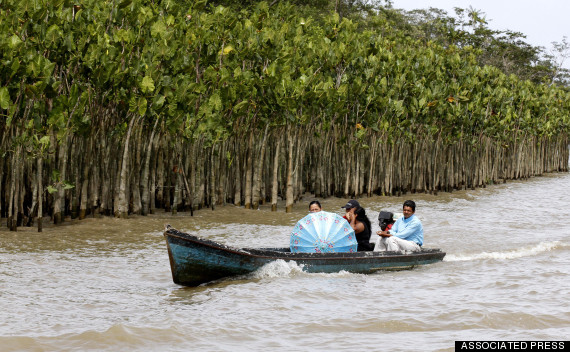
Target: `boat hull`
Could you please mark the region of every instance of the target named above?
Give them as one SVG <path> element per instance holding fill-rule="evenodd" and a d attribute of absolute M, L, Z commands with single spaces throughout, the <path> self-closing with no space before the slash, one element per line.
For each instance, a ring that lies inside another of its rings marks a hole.
<path fill-rule="evenodd" d="M 197 286 L 201 284 L 222 278 L 250 273 L 275 260 L 293 261 L 302 267 L 303 271 L 330 273 L 344 271 L 359 273 L 370 273 L 380 270 L 400 270 L 441 261 L 446 254 L 438 249 L 424 249 L 420 252 L 405 253 L 397 252 L 367 252 L 345 253 L 291 253 L 289 248 L 236 248 L 227 246 L 179 231 L 169 227 L 164 231 L 174 283 L 186 286 Z"/>

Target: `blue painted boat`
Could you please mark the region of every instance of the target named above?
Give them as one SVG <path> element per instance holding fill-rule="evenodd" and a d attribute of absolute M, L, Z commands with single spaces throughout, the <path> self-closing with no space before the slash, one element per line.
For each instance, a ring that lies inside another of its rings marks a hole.
<path fill-rule="evenodd" d="M 289 248 L 235 248 L 179 231 L 167 225 L 164 234 L 167 246 L 172 274 L 174 283 L 185 286 L 197 286 L 201 284 L 222 278 L 250 273 L 275 260 L 294 261 L 306 272 L 317 272 L 330 273 L 342 271 L 357 273 L 370 273 L 380 270 L 393 270 L 410 269 L 419 265 L 429 264 L 441 261 L 446 254 L 439 249 L 423 248 L 421 252 L 376 252 L 334 253 L 292 253 Z"/>

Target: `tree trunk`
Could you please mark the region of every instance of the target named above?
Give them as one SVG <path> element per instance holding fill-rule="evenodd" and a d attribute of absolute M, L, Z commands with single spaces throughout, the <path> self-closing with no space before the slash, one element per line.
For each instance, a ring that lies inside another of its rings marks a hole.
<path fill-rule="evenodd" d="M 346 168 L 346 172 L 344 190 L 344 197 L 348 199 L 350 192 L 350 181 L 351 175 L 350 171 L 351 171 L 353 155 L 348 155 L 346 159 L 345 158 L 346 164 L 343 166 Z"/>
<path fill-rule="evenodd" d="M 353 191 L 352 193 L 354 198 L 358 197 L 359 196 L 360 182 L 360 169 L 361 155 L 359 151 L 357 150 L 355 157 L 356 163 L 353 182 Z"/>
<path fill-rule="evenodd" d="M 133 172 L 131 172 L 130 192 L 132 196 L 132 213 L 137 215 L 141 215 L 143 206 L 141 196 L 141 186 L 140 188 L 141 180 L 141 171 L 143 167 L 141 157 L 143 153 L 145 148 L 143 144 L 142 137 L 143 130 L 142 126 L 136 129 L 137 132 L 135 136 L 134 145 L 134 153 L 133 157 L 134 161 L 134 164 L 132 168 Z"/>
<path fill-rule="evenodd" d="M 28 208 L 28 212 L 27 217 L 25 220 L 25 226 L 30 227 L 34 226 L 34 222 L 36 219 L 38 193 L 37 169 L 34 173 L 34 168 L 31 161 L 28 164 L 29 174 L 32 176 L 29 176 L 31 179 L 29 183 L 29 188 L 31 188 L 32 195 L 31 200 L 31 204 Z M 24 194 L 30 191 L 24 188 Z"/>
<path fill-rule="evenodd" d="M 376 157 L 377 137 L 375 133 L 372 137 L 372 140 L 370 146 L 370 158 L 369 173 L 368 177 L 367 194 L 368 197 L 371 197 L 373 192 L 373 181 L 375 177 L 374 171 L 375 169 L 376 161 Z"/>
<path fill-rule="evenodd" d="M 186 175 L 185 167 L 181 167 L 181 176 L 183 180 L 187 195 L 187 199 L 191 215 L 192 217 L 193 215 L 193 193 L 194 193 L 190 186 L 189 182 L 188 184 L 188 179 Z M 188 148 L 190 151 L 190 159 L 192 163 L 193 148 Z M 179 164 L 183 165 L 182 160 L 180 160 Z"/>
<path fill-rule="evenodd" d="M 262 172 L 265 154 L 266 143 L 268 132 L 269 125 L 266 126 L 262 142 L 260 148 L 260 152 L 257 160 L 258 162 L 257 167 L 255 171 L 254 177 L 253 192 L 253 209 L 258 209 L 259 207 L 261 189 L 261 182 Z"/>
<path fill-rule="evenodd" d="M 17 160 L 19 156 L 18 154 L 19 148 L 17 148 L 15 153 L 13 154 L 11 162 L 12 168 L 10 183 L 10 192 L 9 199 L 8 212 L 7 225 L 10 231 L 17 231 L 17 216 L 15 219 L 15 214 L 17 214 L 17 168 Z"/>
<path fill-rule="evenodd" d="M 306 141 L 303 141 L 302 131 L 298 128 L 294 139 L 296 143 L 296 149 L 294 163 L 293 180 L 294 202 L 298 201 L 302 198 L 302 194 L 304 191 L 303 180 L 302 176 L 303 166 L 303 159 L 301 156 L 304 152 L 304 148 Z"/>
<path fill-rule="evenodd" d="M 217 159 L 217 164 L 216 166 L 218 171 L 216 177 L 217 188 L 216 189 L 217 195 L 217 199 L 216 205 L 223 206 L 225 203 L 226 198 L 225 195 L 225 179 L 224 179 L 226 175 L 225 171 L 226 167 L 226 160 L 225 156 L 226 148 L 226 142 L 220 142 L 219 147 L 219 151 Z"/>
<path fill-rule="evenodd" d="M 241 170 L 240 157 L 241 153 L 239 140 L 236 138 L 234 149 L 235 159 L 234 163 L 235 177 L 235 181 L 234 204 L 236 206 L 241 206 L 241 186 L 242 182 L 241 177 Z"/>
<path fill-rule="evenodd" d="M 89 171 L 91 167 L 92 163 L 89 159 L 92 157 L 92 153 L 93 139 L 89 138 L 87 145 L 87 150 L 85 154 L 83 166 L 83 174 L 82 181 L 80 205 L 79 216 L 79 221 L 85 218 L 87 214 L 88 199 L 89 181 Z"/>
<path fill-rule="evenodd" d="M 271 202 L 272 206 L 272 211 L 277 211 L 278 191 L 278 174 L 279 164 L 280 148 L 281 138 L 278 138 L 277 140 L 274 158 L 273 168 L 272 187 L 272 198 Z"/>
<path fill-rule="evenodd" d="M 173 177 L 175 176 L 172 172 L 174 164 L 171 162 L 172 152 L 168 146 L 165 146 L 164 155 L 164 161 L 165 165 L 164 169 L 164 180 L 165 184 L 163 186 L 164 191 L 163 195 L 164 211 L 167 212 L 171 212 L 172 201 L 173 181 Z"/>
<path fill-rule="evenodd" d="M 252 191 L 252 180 L 253 158 L 253 154 L 254 152 L 252 144 L 253 144 L 253 132 L 250 133 L 248 144 L 248 150 L 246 166 L 245 194 L 245 209 L 251 209 Z"/>
<path fill-rule="evenodd" d="M 37 160 L 37 186 L 38 190 L 37 195 L 37 199 L 38 209 L 37 214 L 38 232 L 43 232 L 42 216 L 43 218 L 43 186 L 42 182 L 43 172 L 43 160 L 40 156 Z"/>
<path fill-rule="evenodd" d="M 189 189 L 190 195 L 191 214 L 193 217 L 193 212 L 196 208 L 195 204 L 197 200 L 196 197 L 196 168 L 198 159 L 197 154 L 196 143 L 190 146 L 191 153 L 190 158 L 190 180 L 189 184 L 190 190 Z"/>
<path fill-rule="evenodd" d="M 92 217 L 98 216 L 101 211 L 102 195 L 101 193 L 102 189 L 102 173 L 101 168 L 102 164 L 100 160 L 101 160 L 101 155 L 103 151 L 99 149 L 98 155 L 94 156 L 100 162 L 95 162 L 91 161 L 92 165 L 92 178 L 90 200 Z"/>
<path fill-rule="evenodd" d="M 101 172 L 100 176 L 102 184 L 101 197 L 101 209 L 104 215 L 110 215 L 112 214 L 111 210 L 113 209 L 114 205 L 111 198 L 112 194 L 115 188 L 113 185 L 114 180 L 118 180 L 118 178 L 113 176 L 115 176 L 116 172 L 110 168 L 115 169 L 115 156 L 111 154 L 111 150 L 114 146 L 114 142 L 103 137 L 103 155 L 104 157 L 102 162 L 103 166 L 100 170 Z"/>
<path fill-rule="evenodd" d="M 175 181 L 174 189 L 174 193 L 172 207 L 172 212 L 171 210 L 172 215 L 177 215 L 179 200 L 180 202 L 180 173 L 176 172 L 174 175 L 174 183 Z"/>
<path fill-rule="evenodd" d="M 23 225 L 24 215 L 24 197 L 25 193 L 24 182 L 24 162 L 22 158 L 16 159 L 18 167 L 17 171 L 16 188 L 16 193 L 14 202 L 17 206 L 14 213 L 14 218 L 16 222 L 16 227 Z"/>
<path fill-rule="evenodd" d="M 79 199 L 81 188 L 81 173 L 78 171 L 81 170 L 81 162 L 78 154 L 78 150 L 82 149 L 80 144 L 84 144 L 82 140 L 78 140 L 75 144 L 70 144 L 70 152 L 71 160 L 69 160 L 69 171 L 70 169 L 69 179 L 75 176 L 74 184 L 75 186 L 72 190 L 68 191 L 66 197 L 70 198 L 70 211 L 71 219 L 76 219 L 79 215 Z"/>
<path fill-rule="evenodd" d="M 293 177 L 293 173 L 294 143 L 291 128 L 293 127 L 288 126 L 287 136 L 288 140 L 288 158 L 287 177 L 286 200 L 286 213 L 292 212 L 292 209 L 294 201 Z"/>
<path fill-rule="evenodd" d="M 129 158 L 129 149 L 130 139 L 132 131 L 135 121 L 136 117 L 134 115 L 130 121 L 125 139 L 122 159 L 120 176 L 118 197 L 119 197 L 118 203 L 118 207 L 115 211 L 115 217 L 122 218 L 128 218 L 128 201 L 127 184 L 128 180 Z"/>
<path fill-rule="evenodd" d="M 54 197 L 54 205 L 53 212 L 54 224 L 62 224 L 64 217 L 64 202 L 65 190 L 62 183 L 66 180 L 67 158 L 67 137 L 63 137 L 58 147 L 59 167 L 60 177 L 58 181 L 57 190 L 53 195 Z"/>
<path fill-rule="evenodd" d="M 160 208 L 165 208 L 164 201 L 165 172 L 164 168 L 165 166 L 164 159 L 164 155 L 165 151 L 163 145 L 161 135 L 157 141 L 157 151 L 156 170 L 155 168 L 156 176 L 156 182 L 155 186 L 157 187 L 155 194 L 155 201 L 156 205 Z M 153 208 L 152 201 L 151 203 L 151 209 Z"/>
<path fill-rule="evenodd" d="M 206 179 L 205 165 L 208 164 L 205 162 L 206 158 L 204 145 L 200 144 L 198 148 L 199 154 L 197 158 L 197 164 L 198 170 L 197 181 L 199 185 L 198 194 L 198 200 L 199 208 L 205 208 L 205 199 L 206 191 L 205 187 Z"/>
<path fill-rule="evenodd" d="M 215 151 L 216 145 L 211 146 L 210 163 L 210 205 L 212 210 L 215 210 L 216 198 L 216 165 L 217 167 Z"/>

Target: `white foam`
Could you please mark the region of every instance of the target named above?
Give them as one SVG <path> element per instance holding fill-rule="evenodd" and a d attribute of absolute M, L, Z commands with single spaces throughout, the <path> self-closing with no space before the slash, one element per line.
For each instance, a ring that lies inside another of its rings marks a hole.
<path fill-rule="evenodd" d="M 320 272 L 310 273 L 303 270 L 305 264 L 299 264 L 293 261 L 286 261 L 281 259 L 269 263 L 252 273 L 247 275 L 248 279 L 264 279 L 279 278 L 299 276 L 325 277 L 329 278 L 334 277 L 343 277 L 357 275 L 344 270 L 331 273 L 322 273 Z"/>
<path fill-rule="evenodd" d="M 279 259 L 271 262 L 265 265 L 259 269 L 252 273 L 253 278 L 257 279 L 261 279 L 292 276 L 303 272 L 303 264 L 300 265 L 293 261 L 287 261 Z"/>
<path fill-rule="evenodd" d="M 555 249 L 567 246 L 559 241 L 553 241 L 551 242 L 541 242 L 534 246 L 528 246 L 503 252 L 484 252 L 476 254 L 455 255 L 451 254 L 446 255 L 443 261 L 464 261 L 486 259 L 511 259 L 532 256 Z"/>

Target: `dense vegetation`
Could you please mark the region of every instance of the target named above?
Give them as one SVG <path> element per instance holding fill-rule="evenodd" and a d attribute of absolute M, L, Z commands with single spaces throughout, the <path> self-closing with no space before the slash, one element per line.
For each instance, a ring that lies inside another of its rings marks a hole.
<path fill-rule="evenodd" d="M 231 203 L 256 208 L 260 202 L 271 201 L 275 208 L 279 196 L 285 199 L 289 208 L 306 190 L 319 197 L 447 191 L 568 169 L 568 134 L 570 127 L 570 94 L 563 81 L 557 85 L 553 61 L 533 66 L 535 58 L 513 55 L 510 60 L 528 65 L 509 72 L 513 65 L 494 65 L 488 40 L 477 44 L 477 32 L 455 30 L 464 26 L 443 15 L 437 18 L 437 31 L 426 18 L 385 7 L 376 9 L 349 2 L 329 2 L 325 14 L 299 2 L 251 2 L 245 7 L 201 1 L 97 0 L 70 1 L 0 0 L 0 114 L 0 208 L 11 229 L 30 222 L 37 214 L 50 215 L 57 224 L 67 215 L 84 217 L 88 214 L 147 214 L 157 208 L 173 211 Z M 504 50 L 525 49 L 525 45 L 515 45 Z"/>

